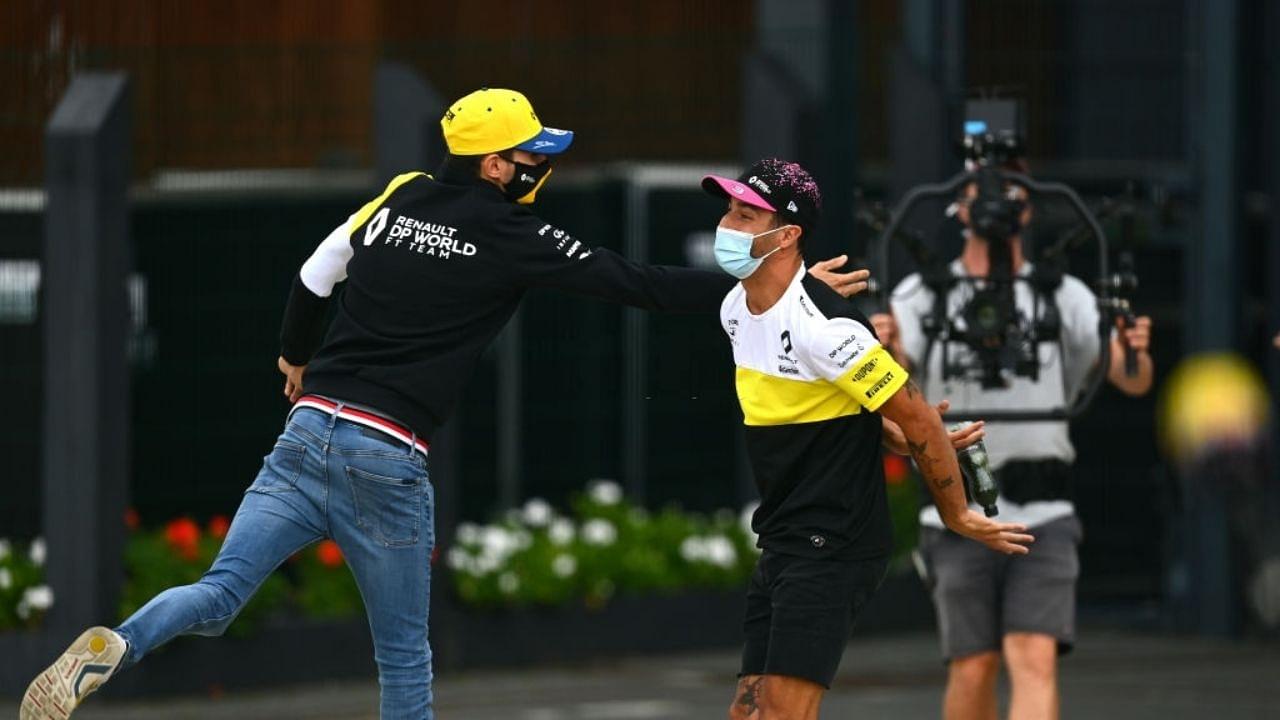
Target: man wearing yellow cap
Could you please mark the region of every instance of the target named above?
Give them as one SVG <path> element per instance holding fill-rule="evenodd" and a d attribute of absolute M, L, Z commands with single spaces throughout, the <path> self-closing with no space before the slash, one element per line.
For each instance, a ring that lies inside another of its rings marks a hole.
<path fill-rule="evenodd" d="M 512 90 L 482 89 L 452 104 L 440 122 L 450 155 L 435 176 L 413 171 L 394 178 L 381 194 L 354 213 L 322 242 L 295 277 L 282 325 L 280 366 L 292 407 L 285 428 L 244 497 L 214 565 L 197 583 L 164 591 L 117 628 L 89 628 L 29 688 L 22 705 L 22 719 L 62 718 L 113 674 L 179 634 L 221 635 L 267 576 L 291 554 L 325 537 L 338 544 L 359 586 L 368 614 L 379 672 L 382 718 L 432 718 L 432 656 L 428 641 L 428 613 L 435 498 L 426 467 L 429 440 L 453 411 L 466 378 L 531 287 L 551 287 L 646 309 L 713 315 L 735 279 L 716 272 L 634 263 L 606 249 L 594 248 L 533 214 L 527 207 L 550 174 L 549 157 L 568 149 L 573 133 L 543 126 L 525 96 Z M 865 273 L 831 274 L 839 258 L 815 266 L 814 274 L 848 295 L 864 286 Z M 336 284 L 346 280 L 332 323 L 325 322 Z"/>

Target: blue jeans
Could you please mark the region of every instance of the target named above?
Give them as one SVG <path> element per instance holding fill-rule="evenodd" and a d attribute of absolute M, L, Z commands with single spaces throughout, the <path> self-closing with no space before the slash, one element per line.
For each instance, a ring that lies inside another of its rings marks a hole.
<path fill-rule="evenodd" d="M 340 546 L 362 594 L 372 634 L 381 690 L 381 718 L 399 720 L 432 719 L 432 656 L 428 641 L 430 559 L 434 543 L 433 492 L 423 455 L 391 437 L 314 409 L 301 407 L 294 412 L 256 478 L 243 497 L 220 552 L 209 571 L 194 585 L 172 588 L 158 595 L 115 630 L 129 642 L 122 668 L 134 664 L 153 649 L 181 634 L 220 636 L 271 572 L 295 552 L 320 539 L 331 538 Z"/>

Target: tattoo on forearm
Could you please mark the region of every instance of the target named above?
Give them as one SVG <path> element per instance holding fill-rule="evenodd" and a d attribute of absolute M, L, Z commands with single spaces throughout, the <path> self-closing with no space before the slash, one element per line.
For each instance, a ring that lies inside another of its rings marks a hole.
<path fill-rule="evenodd" d="M 741 695 L 735 700 L 736 704 L 744 709 L 744 713 L 749 716 L 759 711 L 759 696 L 763 677 L 760 677 L 744 683 Z"/>
<path fill-rule="evenodd" d="M 918 387 L 912 380 L 908 379 L 905 385 L 908 399 L 914 399 L 922 396 L 922 394 Z"/>
<path fill-rule="evenodd" d="M 952 485 L 955 480 L 952 476 L 936 477 L 935 470 L 941 461 L 927 454 L 928 441 L 922 441 L 916 444 L 909 439 L 905 439 L 910 453 L 926 478 L 931 479 L 937 489 L 942 490 Z"/>
<path fill-rule="evenodd" d="M 907 437 L 906 441 L 910 454 L 915 460 L 921 471 L 927 477 L 933 477 L 933 467 L 939 462 L 927 454 L 928 441 L 922 441 L 918 444 L 913 442 Z"/>

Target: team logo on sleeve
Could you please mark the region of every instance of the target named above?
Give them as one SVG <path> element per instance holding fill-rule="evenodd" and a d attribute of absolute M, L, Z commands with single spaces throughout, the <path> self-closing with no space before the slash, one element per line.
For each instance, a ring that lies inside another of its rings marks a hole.
<path fill-rule="evenodd" d="M 541 237 L 549 236 L 556 241 L 555 250 L 562 253 L 568 258 L 581 260 L 591 256 L 591 249 L 575 239 L 568 233 L 549 224 L 545 224 L 537 233 Z"/>
<path fill-rule="evenodd" d="M 894 373 L 889 371 L 877 382 L 870 388 L 865 391 L 865 397 L 869 400 L 873 399 L 875 395 L 891 382 L 894 377 Z"/>
<path fill-rule="evenodd" d="M 364 238 L 364 246 L 370 246 L 384 230 L 389 212 L 389 208 L 384 207 L 366 224 Z"/>
<path fill-rule="evenodd" d="M 851 362 L 865 353 L 866 347 L 856 334 L 851 335 L 844 339 L 832 350 L 828 354 L 829 359 L 834 360 L 843 353 L 847 353 L 842 359 L 836 362 L 837 367 L 844 368 Z"/>
<path fill-rule="evenodd" d="M 865 364 L 854 373 L 853 378 L 854 382 L 859 382 L 865 379 L 867 375 L 874 371 L 878 363 L 878 358 L 873 357 Z"/>

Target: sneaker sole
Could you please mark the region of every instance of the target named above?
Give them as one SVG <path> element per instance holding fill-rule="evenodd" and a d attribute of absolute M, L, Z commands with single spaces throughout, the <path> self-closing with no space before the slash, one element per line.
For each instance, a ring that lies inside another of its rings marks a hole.
<path fill-rule="evenodd" d="M 23 698 L 20 711 L 20 720 L 66 720 L 83 699 L 94 691 L 109 679 L 123 658 L 125 648 L 118 636 L 105 627 L 93 627 L 81 634 L 56 661 L 36 677 L 29 686 Z"/>

